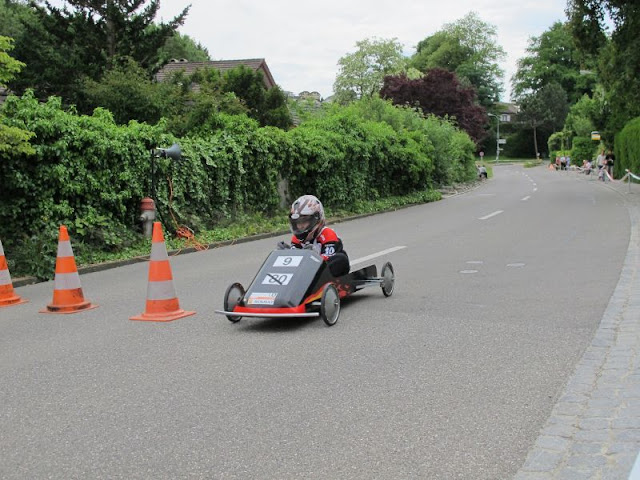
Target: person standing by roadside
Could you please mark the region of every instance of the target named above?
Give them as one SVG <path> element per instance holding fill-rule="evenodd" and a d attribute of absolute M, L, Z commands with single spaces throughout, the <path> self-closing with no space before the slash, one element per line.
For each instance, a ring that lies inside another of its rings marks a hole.
<path fill-rule="evenodd" d="M 596 159 L 596 164 L 598 169 L 602 169 L 605 165 L 605 160 L 604 149 L 602 149 L 598 155 Z"/>
<path fill-rule="evenodd" d="M 606 156 L 605 157 L 606 167 L 607 171 L 611 177 L 612 179 L 613 177 L 613 168 L 615 160 L 615 156 L 610 149 L 608 152 Z"/>

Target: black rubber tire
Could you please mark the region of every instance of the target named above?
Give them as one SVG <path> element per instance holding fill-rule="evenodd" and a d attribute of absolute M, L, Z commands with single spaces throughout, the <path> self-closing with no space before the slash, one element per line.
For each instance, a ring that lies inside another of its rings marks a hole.
<path fill-rule="evenodd" d="M 383 266 L 381 270 L 381 278 L 383 278 L 381 285 L 382 292 L 387 298 L 393 294 L 395 283 L 395 275 L 393 267 L 390 262 L 386 262 Z"/>
<path fill-rule="evenodd" d="M 239 283 L 232 283 L 227 289 L 225 293 L 224 302 L 224 311 L 228 312 L 233 310 L 233 309 L 241 300 L 244 297 L 245 291 L 244 287 Z M 230 315 L 226 315 L 227 319 L 233 323 L 237 323 L 243 316 Z"/>
<path fill-rule="evenodd" d="M 321 299 L 320 314 L 321 317 L 327 326 L 332 326 L 337 323 L 340 313 L 340 299 L 338 291 L 333 284 L 328 284 L 324 287 Z"/>

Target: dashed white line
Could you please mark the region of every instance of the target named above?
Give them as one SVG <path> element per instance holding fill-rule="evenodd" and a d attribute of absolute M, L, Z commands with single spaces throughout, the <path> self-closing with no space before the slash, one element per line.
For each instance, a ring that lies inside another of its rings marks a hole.
<path fill-rule="evenodd" d="M 521 201 L 526 201 L 530 199 L 532 197 L 528 196 L 526 196 L 522 198 Z"/>
<path fill-rule="evenodd" d="M 370 260 L 386 254 L 390 253 L 406 248 L 406 246 L 396 246 L 370 255 L 353 260 L 350 260 L 350 264 L 352 265 Z"/>
<path fill-rule="evenodd" d="M 500 214 L 504 212 L 503 210 L 498 210 L 482 217 L 477 218 L 480 220 L 485 220 Z"/>

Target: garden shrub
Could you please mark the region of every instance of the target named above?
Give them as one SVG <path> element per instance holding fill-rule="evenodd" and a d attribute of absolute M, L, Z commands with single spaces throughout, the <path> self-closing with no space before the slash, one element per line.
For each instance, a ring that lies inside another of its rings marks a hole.
<path fill-rule="evenodd" d="M 616 161 L 614 165 L 614 173 L 617 178 L 621 178 L 627 169 L 636 175 L 640 175 L 640 116 L 627 123 L 623 129 L 615 136 L 615 147 Z"/>
<path fill-rule="evenodd" d="M 179 142 L 183 155 L 180 161 L 154 157 L 158 215 L 168 231 L 183 223 L 196 230 L 210 229 L 246 214 L 277 214 L 281 200 L 277 190 L 279 179 L 288 179 L 291 197 L 313 192 L 330 208 L 358 210 L 364 201 L 415 193 L 417 198 L 437 198 L 430 191 L 434 186 L 475 179 L 474 146 L 468 135 L 444 120 L 425 116 L 411 109 L 394 107 L 379 98 L 345 107 L 331 106 L 293 130 L 286 131 L 273 127 L 262 127 L 248 116 L 211 112 L 199 128 L 179 139 L 170 134 L 167 120 L 152 126 L 134 121 L 118 126 L 109 111 L 99 108 L 90 115 L 78 115 L 73 108 L 64 110 L 60 98 L 52 97 L 42 104 L 29 91 L 22 97 L 9 97 L 1 109 L 0 125 L 29 133 L 32 149 L 0 149 L 0 239 L 18 260 L 18 271 L 45 277 L 52 275 L 58 225 L 65 224 L 69 229 L 77 256 L 96 259 L 95 252 L 115 252 L 140 239 L 139 201 L 151 193 L 152 150 Z"/>

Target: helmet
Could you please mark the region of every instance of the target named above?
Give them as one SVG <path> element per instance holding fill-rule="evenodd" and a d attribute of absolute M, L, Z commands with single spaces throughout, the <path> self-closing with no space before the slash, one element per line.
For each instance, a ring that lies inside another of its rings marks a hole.
<path fill-rule="evenodd" d="M 289 216 L 290 225 L 292 233 L 303 243 L 313 240 L 325 225 L 325 219 L 324 210 L 321 202 L 314 195 L 303 195 L 293 202 Z"/>

